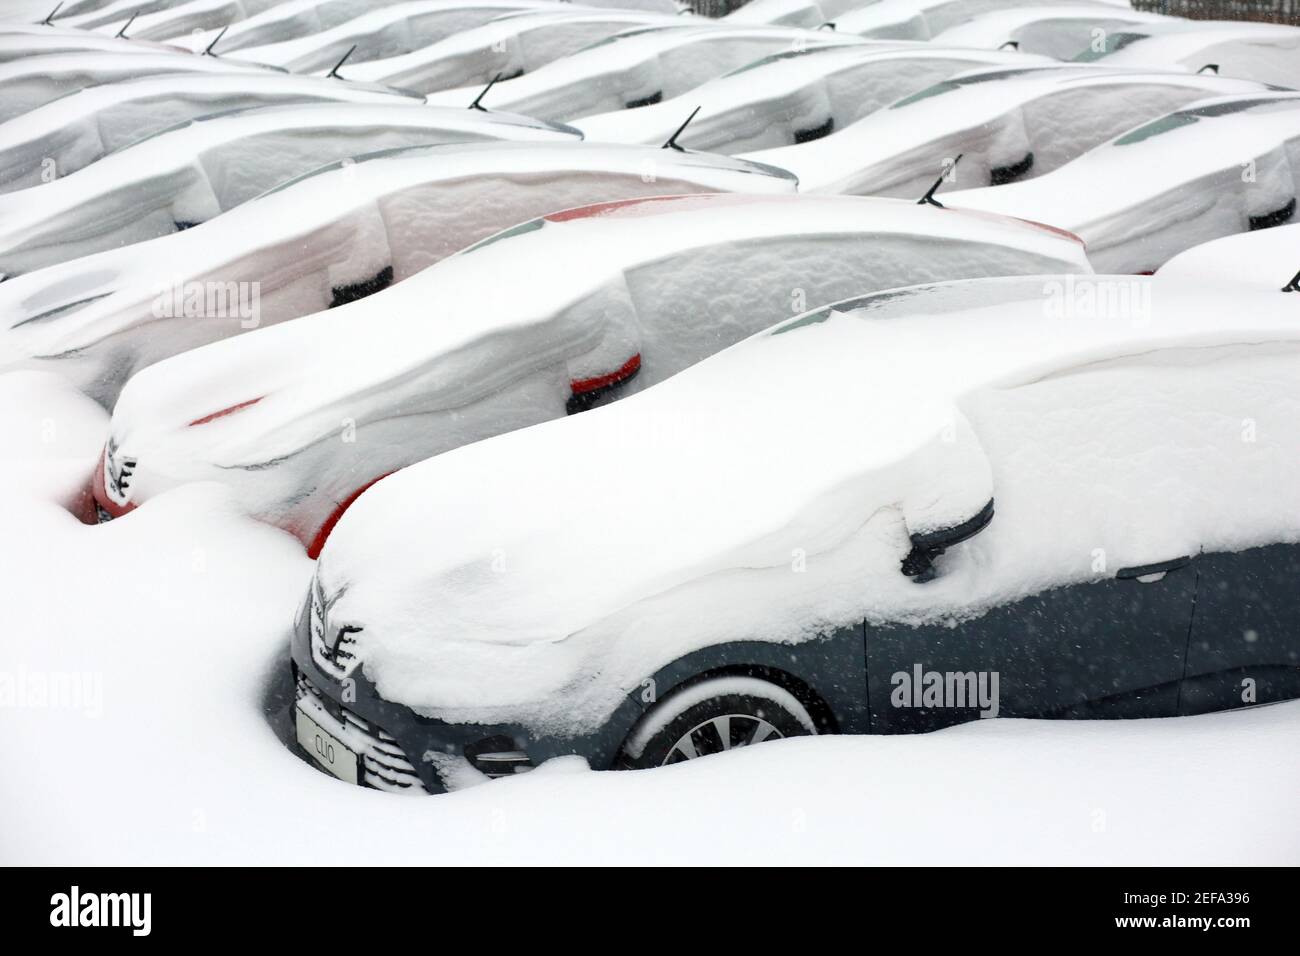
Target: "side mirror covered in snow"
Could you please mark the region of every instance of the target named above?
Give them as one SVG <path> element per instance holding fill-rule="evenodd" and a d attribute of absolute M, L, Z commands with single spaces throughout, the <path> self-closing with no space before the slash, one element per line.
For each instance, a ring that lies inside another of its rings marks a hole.
<path fill-rule="evenodd" d="M 944 553 L 946 549 L 972 537 L 988 526 L 994 514 L 994 502 L 992 498 L 977 514 L 965 521 L 951 527 L 909 535 L 912 548 L 901 564 L 902 574 L 913 578 L 915 583 L 924 583 L 936 577 L 932 561 Z"/>

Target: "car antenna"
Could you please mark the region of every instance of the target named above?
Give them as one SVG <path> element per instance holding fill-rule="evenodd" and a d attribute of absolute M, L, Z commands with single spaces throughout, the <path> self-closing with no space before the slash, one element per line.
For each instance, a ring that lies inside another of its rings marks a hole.
<path fill-rule="evenodd" d="M 217 57 L 214 51 L 216 44 L 222 39 L 229 28 L 229 24 L 226 24 L 220 31 L 202 53 L 203 56 L 208 56 Z"/>
<path fill-rule="evenodd" d="M 487 109 L 481 105 L 481 101 L 497 82 L 501 79 L 503 74 L 498 72 L 493 78 L 475 98 L 468 108 L 472 110 L 487 112 Z"/>
<path fill-rule="evenodd" d="M 1196 72 L 1199 74 L 1205 74 L 1207 71 L 1215 75 L 1219 75 L 1219 64 L 1215 63 L 1208 63 Z"/>
<path fill-rule="evenodd" d="M 326 74 L 326 78 L 331 78 L 344 79 L 337 72 L 349 58 L 356 49 L 358 44 L 353 44 L 350 48 L 332 69 Z"/>
<path fill-rule="evenodd" d="M 1287 292 L 1300 292 L 1300 272 L 1297 272 L 1286 285 L 1280 291 Z"/>
<path fill-rule="evenodd" d="M 115 38 L 129 39 L 126 35 L 126 31 L 130 28 L 139 14 L 139 10 L 136 10 L 116 34 Z"/>
<path fill-rule="evenodd" d="M 63 5 L 64 0 L 60 0 L 53 9 L 41 23 L 41 25 L 52 25 L 52 21 Z"/>
<path fill-rule="evenodd" d="M 941 208 L 945 208 L 942 203 L 934 199 L 934 194 L 943 182 L 950 171 L 954 170 L 964 154 L 958 154 L 951 164 L 938 178 L 922 197 L 917 202 L 918 205 L 923 204 L 929 204 Z"/>
<path fill-rule="evenodd" d="M 661 148 L 666 149 L 671 149 L 681 152 L 686 152 L 685 148 L 677 144 L 676 140 L 692 121 L 701 109 L 698 105 L 676 131 L 665 142 Z"/>
<path fill-rule="evenodd" d="M 1018 51 L 1020 47 L 1019 41 L 1013 40 L 1007 40 L 997 48 L 1001 50 L 1010 48 L 1012 50 Z"/>

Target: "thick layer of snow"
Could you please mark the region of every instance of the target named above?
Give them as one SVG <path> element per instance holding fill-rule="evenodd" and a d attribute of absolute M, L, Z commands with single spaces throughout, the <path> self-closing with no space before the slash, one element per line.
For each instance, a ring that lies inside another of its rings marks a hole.
<path fill-rule="evenodd" d="M 131 38 L 161 41 L 182 38 L 211 29 L 218 30 L 222 27 L 237 24 L 285 4 L 287 0 L 185 0 L 173 1 L 166 8 L 136 16 L 129 28 Z M 127 18 L 123 18 L 121 24 L 113 22 L 97 28 L 102 32 L 124 26 Z"/>
<path fill-rule="evenodd" d="M 840 129 L 898 99 L 959 73 L 983 66 L 1010 67 L 1048 61 L 1015 52 L 978 51 L 923 43 L 883 43 L 858 46 L 826 47 L 776 54 L 660 103 L 632 110 L 618 110 L 572 121 L 590 140 L 662 144 L 698 106 L 700 111 L 677 141 L 691 148 L 736 153 L 793 145 L 799 138 Z"/>
<path fill-rule="evenodd" d="M 1161 24 L 1145 25 L 1111 34 L 1107 39 L 1107 50 L 1115 51 L 1099 55 L 1090 51 L 1080 57 L 1111 66 L 1131 68 L 1151 68 L 1200 70 L 1210 64 L 1217 65 L 1220 73 L 1293 88 L 1300 87 L 1300 28 L 1270 23 L 1246 23 L 1230 21 L 1188 21 L 1172 19 Z"/>
<path fill-rule="evenodd" d="M 1139 127 L 1040 178 L 998 187 L 948 192 L 948 204 L 1026 217 L 1067 228 L 1086 239 L 1093 264 L 1100 270 L 1128 272 L 1154 271 L 1176 253 L 1208 240 L 1249 230 L 1251 217 L 1284 218 L 1289 207 L 1294 211 L 1300 177 L 1300 94 L 1278 93 L 1204 100 Z"/>
<path fill-rule="evenodd" d="M 1054 4 L 1018 6 L 1008 9 L 991 11 L 937 33 L 933 38 L 937 42 L 960 46 L 995 49 L 1013 41 L 1021 51 L 1068 60 L 1120 28 L 1137 24 L 1160 23 L 1171 19 L 1158 14 L 1123 9 L 1113 4 L 1091 3 L 1058 3 Z M 1136 68 L 1149 68 L 1150 64 L 1140 60 L 1127 65 Z"/>
<path fill-rule="evenodd" d="M 62 96 L 91 85 L 153 75 L 198 72 L 206 75 L 236 71 L 257 74 L 265 72 L 265 68 L 254 64 L 242 64 L 181 53 L 143 53 L 126 56 L 115 53 L 95 53 L 73 52 L 29 57 L 0 64 L 0 122 L 6 121 Z"/>
<path fill-rule="evenodd" d="M 55 22 L 60 26 L 89 31 L 110 27 L 113 33 L 134 14 L 143 15 L 166 9 L 174 5 L 177 0 L 112 0 L 112 2 L 97 5 L 83 12 L 61 9 Z"/>
<path fill-rule="evenodd" d="M 312 541 L 341 501 L 380 476 L 465 443 L 564 415 L 574 384 L 613 375 L 638 356 L 641 370 L 614 397 L 638 392 L 805 306 L 864 292 L 942 278 L 1089 270 L 1080 244 L 1060 234 L 1013 220 L 971 216 L 903 202 L 842 197 L 722 195 L 632 202 L 539 220 L 504 233 L 367 299 L 173 357 L 135 375 L 122 392 L 114 413 L 112 473 L 126 458 L 135 461 L 128 495 L 105 498 L 112 508 L 136 504 L 184 481 L 215 479 L 230 483 L 245 510 Z M 193 427 L 221 410 L 240 410 Z"/>
<path fill-rule="evenodd" d="M 746 163 L 713 156 L 617 146 L 546 145 L 541 130 L 504 123 L 501 115 L 458 110 L 466 136 L 531 139 L 535 142 L 485 149 L 418 147 L 323 169 L 195 228 L 24 275 L 0 285 L 0 367 L 13 362 L 56 369 L 108 408 L 129 375 L 154 362 L 205 343 L 329 308 L 334 289 L 365 284 L 387 268 L 398 283 L 447 256 L 516 223 L 575 205 L 643 196 L 718 191 L 793 192 L 794 181 Z M 208 308 L 207 296 L 212 288 L 247 290 L 245 297 L 227 295 L 227 308 Z M 160 313 L 159 301 L 178 301 Z M 200 293 L 199 299 L 186 308 L 187 296 Z"/>
<path fill-rule="evenodd" d="M 356 83 L 275 73 L 255 74 L 233 72 L 227 75 L 165 75 L 123 80 L 77 90 L 0 125 L 0 193 L 35 186 L 76 171 L 110 153 L 178 123 L 204 115 L 240 109 L 305 102 L 376 103 L 410 101 L 398 92 Z"/>
<path fill-rule="evenodd" d="M 234 58 L 273 65 L 299 72 L 323 71 L 331 68 L 355 45 L 348 62 L 357 63 L 404 54 L 444 39 L 461 31 L 478 26 L 504 13 L 519 10 L 546 10 L 561 11 L 572 8 L 568 4 L 539 0 L 408 0 L 401 3 L 370 10 L 331 29 L 271 44 L 242 48 L 230 54 Z"/>
<path fill-rule="evenodd" d="M 626 31 L 523 76 L 496 84 L 483 103 L 491 108 L 508 109 L 547 119 L 561 121 L 675 97 L 701 84 L 761 58 L 786 51 L 859 42 L 858 38 L 839 36 L 833 32 L 761 26 L 701 25 L 688 22 L 679 26 L 642 28 Z M 481 92 L 480 88 L 468 87 L 428 95 L 429 102 L 465 106 Z"/>
<path fill-rule="evenodd" d="M 1235 234 L 1200 244 L 1176 255 L 1158 269 L 1157 274 L 1166 278 L 1212 281 L 1243 285 L 1258 290 L 1282 289 L 1300 270 L 1300 223 L 1262 230 Z"/>
<path fill-rule="evenodd" d="M 994 170 L 1004 170 L 999 176 L 1026 180 L 1047 173 L 1137 124 L 1206 97 L 1264 90 L 1262 84 L 1216 76 L 1148 71 L 1112 71 L 1089 66 L 1059 64 L 1048 69 L 1041 66 L 975 70 L 952 78 L 900 100 L 827 137 L 808 143 L 740 154 L 746 157 L 792 170 L 805 191 L 919 197 L 960 153 L 962 158 L 944 189 L 990 185 Z M 1067 225 L 1049 217 L 1039 221 Z"/>
<path fill-rule="evenodd" d="M 346 70 L 350 78 L 385 83 L 424 93 L 489 82 L 498 76 L 509 78 L 526 73 L 624 30 L 638 26 L 680 24 L 681 17 L 624 10 L 585 10 L 580 7 L 567 11 L 526 11 L 501 17 L 401 55 L 361 63 Z"/>
<path fill-rule="evenodd" d="M 598 726 L 639 682 L 691 650 L 736 639 L 797 643 L 845 622 L 952 621 L 1055 587 L 1098 581 L 1097 548 L 1110 569 L 1300 538 L 1300 484 L 1291 480 L 1300 446 L 1300 331 L 1290 297 L 1127 277 L 1038 277 L 944 284 L 824 310 L 754 337 L 627 401 L 457 449 L 388 478 L 360 498 L 335 529 L 317 567 L 333 626 L 356 626 L 356 655 L 381 696 L 454 721 L 520 721 L 539 730 L 582 733 Z M 992 497 L 998 508 L 990 528 L 940 559 L 938 579 L 921 587 L 899 572 L 910 535 L 968 520 Z M 574 475 L 604 475 L 611 460 L 620 467 L 607 481 L 574 481 Z M 1242 441 L 1242 418 L 1258 422 L 1257 441 Z"/>
<path fill-rule="evenodd" d="M 216 53 L 225 54 L 255 46 L 264 46 L 310 35 L 332 29 L 369 11 L 401 3 L 407 0 L 288 0 L 261 13 L 230 25 L 223 34 L 220 26 L 185 37 L 177 37 L 174 42 L 194 51 L 204 50 L 221 34 Z"/>
<path fill-rule="evenodd" d="M 197 119 L 114 153 L 65 178 L 0 196 L 0 274 L 16 275 L 86 255 L 169 234 L 209 220 L 283 182 L 329 162 L 388 148 L 480 140 L 477 124 L 464 122 L 462 111 L 417 105 L 408 100 L 394 103 L 314 103 L 249 110 Z"/>
<path fill-rule="evenodd" d="M 815 28 L 832 21 L 839 16 L 865 4 L 861 0 L 751 0 L 725 16 L 727 22 L 741 24 L 765 24 L 794 27 Z"/>
<path fill-rule="evenodd" d="M 286 626 L 312 572 L 295 541 L 231 513 L 218 488 L 177 490 L 130 519 L 86 528 L 44 497 L 18 495 L 9 483 L 0 497 L 0 534 L 25 546 L 0 550 L 0 591 L 9 623 L 0 635 L 7 695 L 0 699 L 0 762 L 41 772 L 0 774 L 0 861 L 13 865 L 470 863 L 849 863 L 1295 864 L 1300 861 L 1300 826 L 1293 811 L 1299 781 L 1300 703 L 1204 717 L 1143 721 L 982 721 L 924 736 L 790 739 L 644 773 L 591 773 L 575 760 L 556 761 L 533 773 L 444 797 L 410 800 L 345 785 L 308 767 L 286 748 L 283 702 L 267 723 L 267 685 L 287 689 Z M 0 430 L 7 435 L 0 481 L 44 486 L 52 451 L 72 480 L 91 468 L 104 438 L 103 414 L 70 392 L 60 396 L 35 377 L 0 376 Z M 38 691 L 59 686 L 70 692 L 41 699 Z M 1222 773 L 1227 764 L 1253 768 L 1245 775 Z M 86 779 L 97 781 L 94 799 L 87 799 Z"/>
<path fill-rule="evenodd" d="M 881 39 L 930 39 L 957 25 L 990 12 L 1025 7 L 1025 0 L 879 0 L 872 3 L 860 4 L 834 18 L 834 24 L 837 31 Z M 1097 3 L 1099 8 L 1129 7 L 1127 0 Z M 1080 0 L 1060 0 L 1061 5 L 1077 5 Z"/>

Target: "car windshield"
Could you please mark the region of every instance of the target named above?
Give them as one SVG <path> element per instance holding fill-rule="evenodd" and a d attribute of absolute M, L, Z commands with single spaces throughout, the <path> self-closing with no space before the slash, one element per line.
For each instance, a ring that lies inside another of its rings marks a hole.
<path fill-rule="evenodd" d="M 1279 102 L 1279 100 L 1264 98 L 1252 98 L 1220 103 L 1216 103 L 1174 112 L 1143 125 L 1121 136 L 1114 141 L 1114 145 L 1119 146 L 1134 144 L 1171 131 L 1180 128 L 1197 123 L 1202 119 L 1234 114 L 1262 105 Z"/>
<path fill-rule="evenodd" d="M 1011 69 L 986 71 L 942 81 L 897 101 L 891 105 L 889 109 L 899 109 L 920 101 L 957 89 L 982 83 L 1009 78 L 1028 73 L 1033 71 L 1026 68 L 1015 68 Z"/>
<path fill-rule="evenodd" d="M 1139 40 L 1146 38 L 1146 34 L 1131 32 L 1119 32 L 1105 36 L 1100 49 L 1090 47 L 1074 57 L 1072 62 L 1092 62 L 1114 53 Z"/>
<path fill-rule="evenodd" d="M 456 255 L 466 255 L 505 239 L 542 229 L 545 224 L 545 218 L 537 218 L 514 226 L 492 235 L 473 244 L 461 251 Z"/>

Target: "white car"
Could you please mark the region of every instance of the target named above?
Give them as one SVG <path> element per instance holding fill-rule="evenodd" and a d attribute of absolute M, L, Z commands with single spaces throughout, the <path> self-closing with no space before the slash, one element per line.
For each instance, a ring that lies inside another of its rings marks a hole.
<path fill-rule="evenodd" d="M 792 194 L 796 184 L 786 173 L 723 157 L 631 146 L 599 146 L 560 141 L 559 134 L 528 127 L 513 130 L 499 121 L 476 124 L 504 138 L 533 139 L 529 142 L 427 147 L 390 151 L 321 168 L 193 229 L 39 270 L 0 285 L 0 368 L 28 367 L 55 370 L 109 409 L 128 378 L 146 365 L 209 342 L 348 303 L 407 279 L 444 258 L 514 224 L 577 205 L 655 195 L 724 191 Z M 490 115 L 465 111 L 466 118 Z"/>
<path fill-rule="evenodd" d="M 60 97 L 89 86 L 152 75 L 190 73 L 209 75 L 236 72 L 258 75 L 266 74 L 267 68 L 252 64 L 240 64 L 209 57 L 196 56 L 177 51 L 173 53 L 141 53 L 135 54 L 71 52 L 28 57 L 0 64 L 0 122 L 4 122 Z"/>
<path fill-rule="evenodd" d="M 563 11 L 528 10 L 505 14 L 478 27 L 470 28 L 408 53 L 357 64 L 346 71 L 350 78 L 388 84 L 424 93 L 486 83 L 497 77 L 509 79 L 529 72 L 624 30 L 649 25 L 681 24 L 680 17 L 616 9 L 584 9 L 579 7 Z"/>
<path fill-rule="evenodd" d="M 216 42 L 216 53 L 225 55 L 245 48 L 268 45 L 327 31 L 370 11 L 401 3 L 408 0 L 287 0 L 264 11 L 231 24 L 224 24 L 183 37 L 176 37 L 175 42 L 195 52 L 203 51 Z"/>
<path fill-rule="evenodd" d="M 987 12 L 937 33 L 933 38 L 937 42 L 951 45 L 995 49 L 1010 45 L 1024 52 L 1046 55 L 1061 60 L 1069 60 L 1084 51 L 1102 46 L 1109 35 L 1131 26 L 1167 22 L 1174 18 L 1103 3 L 1048 3 L 1023 6 Z M 1133 63 L 1134 68 L 1149 64 Z"/>
<path fill-rule="evenodd" d="M 863 0 L 750 0 L 721 19 L 734 24 L 764 24 L 815 29 L 850 11 L 866 5 Z"/>
<path fill-rule="evenodd" d="M 0 276 L 10 277 L 75 258 L 180 231 L 205 222 L 277 185 L 329 162 L 386 148 L 493 139 L 493 124 L 466 119 L 467 111 L 398 103 L 343 104 L 314 103 L 241 111 L 200 118 L 142 140 L 64 178 L 0 196 Z"/>
<path fill-rule="evenodd" d="M 0 31 L 0 64 L 28 57 L 64 53 L 185 53 L 182 49 L 161 44 L 78 31 L 58 32 L 43 34 L 11 33 Z"/>
<path fill-rule="evenodd" d="M 357 103 L 384 103 L 423 102 L 420 97 L 372 85 L 277 73 L 167 74 L 114 81 L 77 90 L 0 124 L 0 193 L 35 186 L 78 171 L 106 155 L 177 124 L 206 115 L 260 107 L 316 102 Z"/>
<path fill-rule="evenodd" d="M 124 11 L 115 11 L 113 20 L 97 28 L 101 31 L 125 28 L 129 36 L 138 40 L 168 41 L 176 39 L 184 39 L 207 30 L 235 25 L 288 4 L 288 0 L 181 0 L 148 12 L 137 11 L 121 16 Z"/>
<path fill-rule="evenodd" d="M 1100 270 L 1136 273 L 1154 271 L 1182 250 L 1214 238 L 1284 224 L 1295 216 L 1300 175 L 1300 93 L 1268 93 L 1203 100 L 1137 127 L 1042 178 L 998 187 L 947 192 L 945 204 L 1041 219 L 1073 231 L 1086 241 L 1093 264 Z"/>
<path fill-rule="evenodd" d="M 362 497 L 334 531 L 294 625 L 298 739 L 309 747 L 322 731 L 338 751 L 308 758 L 347 782 L 395 791 L 435 793 L 529 770 L 556 756 L 578 754 L 593 769 L 656 767 L 770 739 L 826 733 L 913 733 L 991 717 L 1052 719 L 1170 717 L 1300 697 L 1300 604 L 1293 586 L 1300 533 L 1300 325 L 1288 296 L 1119 276 L 1061 276 L 942 284 L 870 295 L 784 322 L 631 399 L 594 413 L 513 432 L 455 450 L 388 478 Z M 1252 441 L 1242 441 L 1242 415 L 1259 422 Z"/>
<path fill-rule="evenodd" d="M 676 141 L 685 146 L 732 154 L 797 144 L 824 137 L 901 98 L 954 75 L 977 68 L 1012 67 L 1051 61 L 1019 53 L 954 48 L 928 43 L 903 42 L 810 48 L 773 54 L 672 98 L 634 110 L 617 110 L 571 121 L 592 141 L 663 143 L 698 108 L 698 112 Z"/>
<path fill-rule="evenodd" d="M 1300 28 L 1270 23 L 1171 19 L 1159 24 L 1140 25 L 1109 33 L 1102 49 L 1088 48 L 1074 59 L 1117 67 L 1207 70 L 1293 88 L 1300 87 Z"/>
<path fill-rule="evenodd" d="M 510 110 L 554 121 L 565 121 L 582 116 L 650 105 L 676 96 L 746 64 L 775 53 L 828 45 L 862 43 L 856 38 L 836 36 L 833 32 L 762 26 L 701 25 L 689 21 L 678 26 L 646 27 L 625 31 L 522 76 L 495 84 L 482 101 L 483 106 Z M 428 94 L 429 103 L 466 106 L 484 93 L 481 88 L 464 88 Z"/>
<path fill-rule="evenodd" d="M 1194 246 L 1172 257 L 1155 272 L 1159 277 L 1177 280 L 1224 282 L 1261 290 L 1280 289 L 1289 293 L 1300 292 L 1300 222 L 1274 228 L 1233 234 Z"/>
<path fill-rule="evenodd" d="M 946 170 L 946 189 L 1004 184 L 1046 174 L 1143 120 L 1155 118 L 1181 106 L 1217 94 L 1262 92 L 1267 88 L 1251 81 L 1208 75 L 1151 71 L 1116 71 L 1060 64 L 971 71 L 941 82 L 902 99 L 825 138 L 808 143 L 740 154 L 746 157 L 790 169 L 799 177 L 801 190 L 865 195 L 918 196 L 940 171 Z"/>
<path fill-rule="evenodd" d="M 993 11 L 1012 9 L 1025 6 L 1025 0 L 880 0 L 860 5 L 834 18 L 833 25 L 837 31 L 879 39 L 931 39 L 953 27 Z M 1106 2 L 1098 3 L 1097 7 L 1127 10 L 1130 5 L 1124 0 L 1114 3 Z M 1067 3 L 1077 5 L 1080 0 L 1060 0 L 1063 5 Z"/>
<path fill-rule="evenodd" d="M 116 517 L 185 481 L 216 480 L 229 486 L 239 509 L 297 535 L 314 557 L 343 511 L 368 485 L 395 470 L 469 442 L 599 405 L 662 381 L 707 356 L 812 303 L 842 298 L 847 290 L 877 290 L 926 279 L 1066 271 L 1090 272 L 1081 242 L 1057 230 L 1011 219 L 977 216 L 899 201 L 854 198 L 717 194 L 628 200 L 565 211 L 514 226 L 377 294 L 323 313 L 196 349 L 146 368 L 128 381 L 116 404 L 105 456 L 91 487 L 103 517 Z"/>
<path fill-rule="evenodd" d="M 519 10 L 569 10 L 568 4 L 532 0 L 482 0 L 474 4 L 461 0 L 409 0 L 405 2 L 371 10 L 328 30 L 267 45 L 247 47 L 225 54 L 232 58 L 274 65 L 296 72 L 324 71 L 333 68 L 346 54 L 348 63 L 354 64 L 407 53 L 484 23 L 504 13 Z"/>

